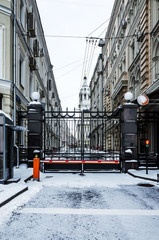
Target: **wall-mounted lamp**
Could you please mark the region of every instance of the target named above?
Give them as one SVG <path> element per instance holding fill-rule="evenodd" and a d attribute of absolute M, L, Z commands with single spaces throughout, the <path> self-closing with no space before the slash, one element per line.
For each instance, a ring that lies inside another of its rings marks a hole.
<path fill-rule="evenodd" d="M 99 42 L 98 46 L 100 47 L 104 47 L 105 43 L 106 42 L 102 39 L 100 39 Z"/>

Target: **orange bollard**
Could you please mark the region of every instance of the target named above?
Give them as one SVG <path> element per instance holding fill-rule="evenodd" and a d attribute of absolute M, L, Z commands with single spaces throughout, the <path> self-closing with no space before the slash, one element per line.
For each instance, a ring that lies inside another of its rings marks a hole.
<path fill-rule="evenodd" d="M 40 158 L 38 158 L 38 155 L 35 155 L 35 158 L 33 160 L 33 180 L 35 180 L 39 181 L 40 179 Z"/>

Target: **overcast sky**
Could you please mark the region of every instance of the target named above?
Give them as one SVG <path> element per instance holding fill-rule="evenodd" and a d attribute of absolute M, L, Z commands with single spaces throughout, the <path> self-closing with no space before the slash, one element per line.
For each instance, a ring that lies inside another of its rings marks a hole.
<path fill-rule="evenodd" d="M 67 106 L 70 110 L 78 107 L 78 97 L 85 71 L 88 79 L 88 85 L 89 83 L 99 54 L 101 50 L 98 46 L 98 42 L 88 41 L 86 43 L 86 37 L 104 37 L 106 32 L 114 1 L 114 0 L 48 0 L 37 0 L 37 3 L 39 10 L 48 48 L 51 62 L 54 67 L 53 69 L 56 83 L 63 110 L 65 110 Z"/>

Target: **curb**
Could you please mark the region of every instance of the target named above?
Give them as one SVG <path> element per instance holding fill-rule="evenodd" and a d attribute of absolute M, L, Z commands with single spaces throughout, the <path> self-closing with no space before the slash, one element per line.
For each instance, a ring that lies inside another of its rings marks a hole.
<path fill-rule="evenodd" d="M 158 182 L 157 179 L 155 179 L 144 177 L 139 176 L 135 175 L 134 174 L 129 172 L 128 170 L 127 173 L 135 178 L 138 178 L 151 181 Z"/>
<path fill-rule="evenodd" d="M 33 175 L 30 176 L 23 181 L 26 183 L 33 178 Z"/>
<path fill-rule="evenodd" d="M 28 190 L 28 187 L 25 187 L 25 188 L 15 194 L 7 199 L 1 203 L 0 202 L 0 207 L 4 206 L 6 204 L 21 194 Z"/>
<path fill-rule="evenodd" d="M 28 190 L 28 187 L 25 187 L 25 188 L 18 192 L 13 195 L 7 199 L 0 203 L 0 207 L 4 206 L 6 204 L 21 194 Z M 32 177 L 33 179 L 33 175 L 30 176 L 25 179 L 24 180 L 24 181 L 26 184 L 28 180 L 29 181 Z"/>

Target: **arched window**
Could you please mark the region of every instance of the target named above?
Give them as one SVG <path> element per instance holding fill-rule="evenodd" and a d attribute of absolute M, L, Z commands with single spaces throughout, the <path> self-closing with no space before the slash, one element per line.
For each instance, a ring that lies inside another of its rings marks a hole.
<path fill-rule="evenodd" d="M 155 57 L 155 79 L 158 79 L 159 77 L 159 42 L 157 45 Z"/>
<path fill-rule="evenodd" d="M 157 39 L 156 40 L 153 45 L 154 47 L 153 52 L 153 56 L 152 61 L 153 59 L 152 73 L 152 77 L 154 81 L 158 79 L 159 79 L 159 43 Z"/>

